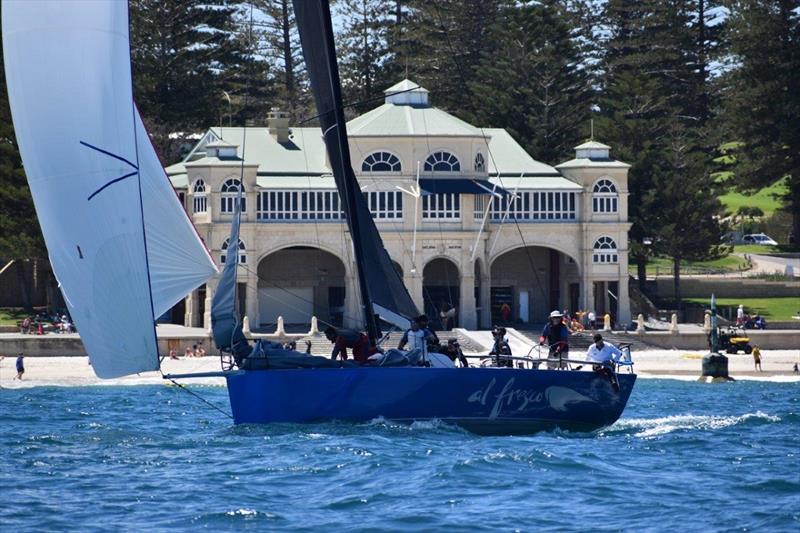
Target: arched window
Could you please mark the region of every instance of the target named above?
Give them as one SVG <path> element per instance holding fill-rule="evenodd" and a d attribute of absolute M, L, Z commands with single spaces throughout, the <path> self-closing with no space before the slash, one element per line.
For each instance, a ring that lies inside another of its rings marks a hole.
<path fill-rule="evenodd" d="M 221 199 L 220 209 L 222 214 L 230 214 L 234 213 L 235 203 L 241 184 L 239 179 L 231 178 L 224 182 L 221 188 Z M 246 199 L 243 194 L 241 201 L 241 212 L 246 212 Z M 242 187 L 242 191 L 244 194 L 244 190 Z"/>
<path fill-rule="evenodd" d="M 437 151 L 428 156 L 424 164 L 424 171 L 429 172 L 453 172 L 460 171 L 460 163 L 457 157 L 449 152 L 441 151 Z"/>
<path fill-rule="evenodd" d="M 600 179 L 594 184 L 593 191 L 592 204 L 594 213 L 616 213 L 618 210 L 618 192 L 614 183 L 607 179 Z"/>
<path fill-rule="evenodd" d="M 617 245 L 613 239 L 607 236 L 602 236 L 594 243 L 593 250 L 593 262 L 602 264 L 613 263 L 617 263 L 618 261 Z"/>
<path fill-rule="evenodd" d="M 203 180 L 199 179 L 194 184 L 192 188 L 193 196 L 193 213 L 203 213 L 207 212 L 207 197 L 206 186 Z"/>
<path fill-rule="evenodd" d="M 388 152 L 382 151 L 378 151 L 367 156 L 362 163 L 362 172 L 401 172 L 401 164 L 399 159 L 394 155 Z"/>
<path fill-rule="evenodd" d="M 484 156 L 480 152 L 476 154 L 474 164 L 474 170 L 477 172 L 484 172 L 485 170 L 485 163 Z"/>
<path fill-rule="evenodd" d="M 238 244 L 239 254 L 239 264 L 246 264 L 247 260 L 246 249 L 244 242 L 240 239 Z M 230 238 L 226 238 L 222 246 L 222 253 L 220 261 L 223 265 L 226 261 Z"/>

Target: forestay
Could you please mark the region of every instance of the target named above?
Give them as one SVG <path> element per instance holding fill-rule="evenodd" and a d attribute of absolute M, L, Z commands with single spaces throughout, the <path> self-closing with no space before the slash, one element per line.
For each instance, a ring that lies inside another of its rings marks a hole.
<path fill-rule="evenodd" d="M 3 1 L 2 31 L 8 92 L 19 147 L 53 269 L 97 375 L 105 379 L 159 368 L 154 318 L 214 272 L 214 266 L 171 190 L 133 104 L 130 67 L 127 3 L 118 2 L 71 1 Z M 148 250 L 153 268 L 148 272 Z"/>

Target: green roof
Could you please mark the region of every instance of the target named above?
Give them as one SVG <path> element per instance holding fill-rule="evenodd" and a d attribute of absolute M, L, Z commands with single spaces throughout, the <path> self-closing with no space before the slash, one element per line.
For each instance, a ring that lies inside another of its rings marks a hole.
<path fill-rule="evenodd" d="M 386 103 L 350 121 L 347 125 L 348 135 L 353 137 L 372 136 L 427 136 L 450 137 L 481 137 L 481 130 L 454 116 L 440 109 L 424 105 L 399 105 Z"/>
<path fill-rule="evenodd" d="M 533 159 L 524 149 L 506 130 L 499 128 L 484 128 L 485 135 L 490 138 L 488 142 L 490 153 L 487 159 L 489 176 L 496 175 L 499 171 L 501 175 L 516 176 L 522 175 L 547 176 L 561 176 L 556 168 Z"/>

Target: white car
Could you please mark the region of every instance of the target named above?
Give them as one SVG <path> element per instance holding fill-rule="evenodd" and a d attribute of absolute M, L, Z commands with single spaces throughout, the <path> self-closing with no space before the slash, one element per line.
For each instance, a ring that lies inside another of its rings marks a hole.
<path fill-rule="evenodd" d="M 743 240 L 744 244 L 767 245 L 777 245 L 778 243 L 767 235 L 763 233 L 753 234 L 744 235 Z"/>

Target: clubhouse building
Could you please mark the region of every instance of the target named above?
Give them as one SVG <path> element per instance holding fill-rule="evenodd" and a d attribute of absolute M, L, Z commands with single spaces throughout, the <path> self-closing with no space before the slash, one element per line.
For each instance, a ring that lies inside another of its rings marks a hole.
<path fill-rule="evenodd" d="M 429 104 L 429 91 L 406 79 L 386 91 L 385 104 L 350 121 L 347 126 L 354 169 L 387 249 L 419 309 L 438 320 L 441 312 L 455 308 L 453 325 L 473 329 L 504 323 L 520 326 L 543 322 L 552 309 L 592 310 L 600 315 L 609 311 L 617 323 L 631 323 L 628 287 L 628 164 L 611 159 L 609 146 L 590 141 L 575 148 L 575 158 L 553 167 L 533 159 L 504 129 L 475 127 Z M 183 161 L 166 169 L 189 215 L 215 259 L 222 265 L 229 246 L 238 246 L 240 303 L 252 329 L 273 330 L 279 315 L 287 325 L 308 326 L 312 315 L 327 323 L 358 326 L 360 317 L 352 245 L 329 166 L 321 133 L 318 127 L 291 127 L 285 113 L 273 109 L 265 127 L 210 128 Z M 210 300 L 217 283 L 214 278 L 175 307 L 166 321 L 208 327 Z M 228 243 L 230 223 L 239 186 L 244 192 L 240 243 Z"/>

